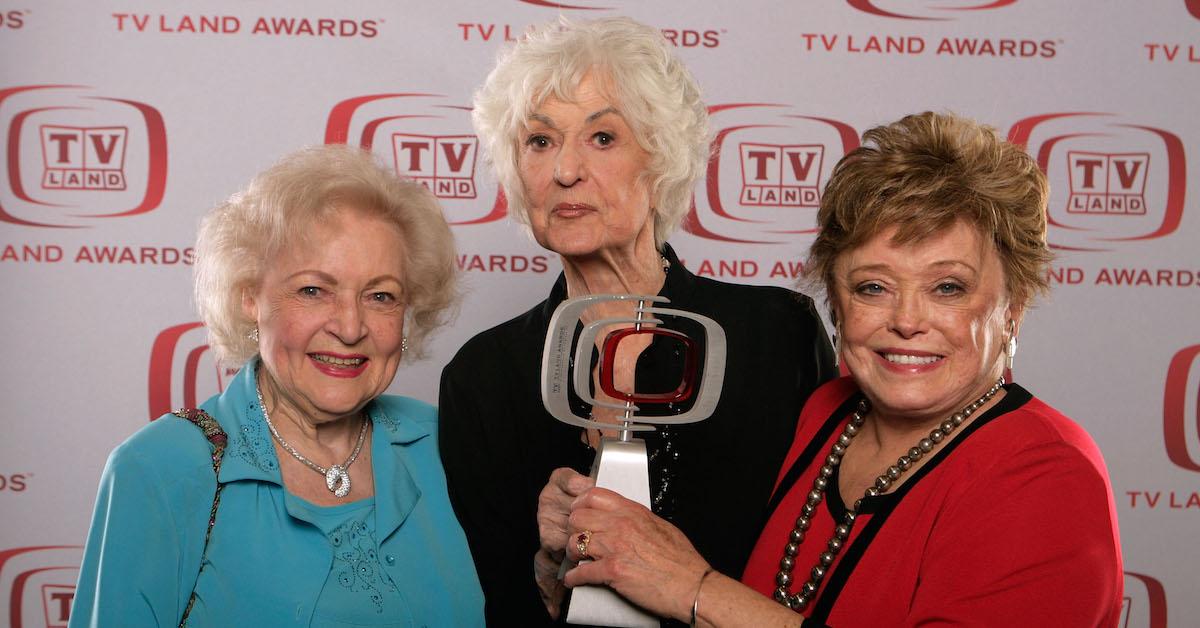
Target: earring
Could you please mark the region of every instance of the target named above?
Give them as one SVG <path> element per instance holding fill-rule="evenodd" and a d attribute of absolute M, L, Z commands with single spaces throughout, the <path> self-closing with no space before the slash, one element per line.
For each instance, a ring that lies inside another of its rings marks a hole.
<path fill-rule="evenodd" d="M 259 341 L 259 330 L 257 324 L 247 335 L 248 339 L 257 344 Z"/>
<path fill-rule="evenodd" d="M 1008 338 L 1005 346 L 1006 360 L 1007 370 L 1012 371 L 1018 347 L 1016 335 L 1015 321 L 1009 318 L 1008 325 Z"/>
<path fill-rule="evenodd" d="M 401 353 L 406 353 L 409 348 L 407 336 L 402 336 Z"/>
<path fill-rule="evenodd" d="M 834 356 L 834 364 L 835 368 L 840 368 L 840 357 L 839 336 L 842 336 L 840 323 L 835 315 L 831 314 L 831 322 L 834 326 L 834 330 L 831 337 Z"/>
<path fill-rule="evenodd" d="M 834 357 L 834 364 L 835 368 L 840 367 L 840 353 L 838 345 L 838 335 L 835 331 L 832 335 L 832 345 Z"/>

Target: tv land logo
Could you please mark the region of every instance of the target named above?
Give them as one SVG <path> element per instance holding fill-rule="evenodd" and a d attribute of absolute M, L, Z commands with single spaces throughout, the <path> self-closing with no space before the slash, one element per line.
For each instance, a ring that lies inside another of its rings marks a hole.
<path fill-rule="evenodd" d="M 1200 0 L 1185 0 L 1185 5 L 1189 13 L 1195 18 L 1200 19 Z"/>
<path fill-rule="evenodd" d="M 1182 349 L 1173 356 L 1169 364 L 1165 383 L 1163 416 L 1165 444 L 1169 460 L 1181 468 L 1191 471 L 1200 472 L 1200 343 Z"/>
<path fill-rule="evenodd" d="M 178 408 L 194 408 L 211 396 L 223 392 L 238 370 L 225 368 L 218 365 L 208 344 L 206 331 L 202 323 L 192 322 L 169 327 L 158 334 L 152 346 L 148 372 L 148 390 L 149 420 L 153 420 Z"/>
<path fill-rule="evenodd" d="M 44 125 L 40 128 L 44 166 L 43 189 L 122 190 L 126 189 L 124 174 L 125 150 L 128 133 L 127 127 L 71 127 Z"/>
<path fill-rule="evenodd" d="M 1149 153 L 1100 153 L 1076 151 L 1067 151 L 1070 192 L 1067 205 L 1067 213 L 1094 214 L 1141 215 L 1146 214 L 1145 199 L 1146 174 L 1149 169 Z"/>
<path fill-rule="evenodd" d="M 479 147 L 477 138 L 471 132 L 470 107 L 448 102 L 445 96 L 429 93 L 407 92 L 362 95 L 340 101 L 331 110 L 326 123 L 325 144 L 344 143 L 355 144 L 373 152 L 386 162 L 392 164 L 399 175 L 413 179 L 429 187 L 440 200 L 450 225 L 473 225 L 502 220 L 507 214 L 507 202 L 496 182 L 479 177 L 478 158 Z"/>
<path fill-rule="evenodd" d="M 0 617 L 7 617 L 10 628 L 66 628 L 72 605 L 82 557 L 82 546 L 21 546 L 0 551 L 0 595 L 4 596 L 0 602 Z M 3 611 L 4 603 L 8 608 Z"/>
<path fill-rule="evenodd" d="M 750 143 L 740 144 L 743 185 L 740 204 L 748 206 L 799 207 L 819 208 L 821 163 L 824 153 L 824 145 L 773 145 Z"/>
<path fill-rule="evenodd" d="M 100 220 L 138 215 L 157 209 L 163 199 L 167 177 L 167 139 L 163 117 L 152 105 L 128 99 L 101 95 L 93 88 L 74 85 L 29 85 L 0 89 L 0 123 L 7 131 L 4 150 L 0 154 L 7 180 L 0 190 L 0 221 L 26 226 L 72 228 L 91 226 Z"/>
<path fill-rule="evenodd" d="M 1167 628 L 1167 601 L 1163 585 L 1156 579 L 1148 575 L 1126 571 L 1124 575 L 1124 593 L 1121 616 L 1118 623 L 1119 628 Z"/>
<path fill-rule="evenodd" d="M 1016 4 L 1017 0 L 950 0 L 933 3 L 926 0 L 846 0 L 847 4 L 860 11 L 882 17 L 911 20 L 951 20 L 960 15 L 1001 8 Z"/>
<path fill-rule="evenodd" d="M 833 119 L 803 114 L 786 104 L 760 103 L 728 103 L 709 107 L 709 112 L 716 132 L 704 187 L 697 193 L 684 225 L 684 229 L 697 236 L 720 241 L 746 243 L 795 243 L 796 237 L 816 233 L 815 218 L 823 185 L 834 165 L 843 155 L 859 145 L 858 134 L 849 124 Z"/>
<path fill-rule="evenodd" d="M 1027 148 L 1050 179 L 1052 194 L 1048 211 L 1049 242 L 1052 247 L 1066 250 L 1103 251 L 1126 244 L 1166 237 L 1174 233 L 1181 223 L 1186 194 L 1186 154 L 1180 137 L 1169 130 L 1133 121 L 1127 121 L 1115 114 L 1094 112 L 1063 112 L 1037 115 L 1020 120 L 1010 129 L 1008 139 Z"/>
<path fill-rule="evenodd" d="M 393 155 L 397 174 L 417 181 L 425 185 L 438 197 L 444 199 L 476 199 L 474 182 L 478 141 L 474 135 L 434 136 L 396 133 L 392 135 Z"/>

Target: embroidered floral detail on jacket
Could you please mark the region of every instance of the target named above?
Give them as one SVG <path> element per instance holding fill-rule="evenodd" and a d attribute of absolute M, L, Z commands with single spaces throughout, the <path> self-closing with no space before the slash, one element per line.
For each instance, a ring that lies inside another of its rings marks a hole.
<path fill-rule="evenodd" d="M 385 412 L 379 403 L 373 403 L 369 409 L 369 414 L 374 422 L 384 427 L 394 433 L 399 427 L 399 420 L 392 417 Z"/>
<path fill-rule="evenodd" d="M 394 594 L 398 593 L 397 588 L 378 563 L 377 544 L 374 534 L 363 521 L 350 521 L 339 526 L 330 533 L 328 538 L 333 549 L 334 563 L 331 570 L 336 576 L 338 583 L 352 592 L 365 593 L 375 606 L 377 613 L 383 613 L 383 592 Z"/>
<path fill-rule="evenodd" d="M 278 462 L 270 436 L 263 420 L 261 410 L 256 402 L 250 402 L 247 407 L 241 429 L 235 434 L 229 434 L 231 442 L 226 453 L 243 459 L 253 466 L 264 472 L 275 471 L 278 467 Z"/>

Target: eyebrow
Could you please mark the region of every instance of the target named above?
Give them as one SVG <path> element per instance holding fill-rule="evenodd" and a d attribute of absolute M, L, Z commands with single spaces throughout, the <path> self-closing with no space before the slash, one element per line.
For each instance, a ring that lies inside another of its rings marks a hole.
<path fill-rule="evenodd" d="M 607 108 L 599 110 L 587 116 L 585 120 L 585 124 L 589 124 L 606 115 L 612 114 L 621 115 L 619 111 L 613 107 L 607 107 Z M 557 126 L 551 118 L 543 114 L 534 112 L 529 115 L 529 120 L 540 122 L 553 129 L 558 130 Z"/>
<path fill-rule="evenodd" d="M 585 122 L 590 123 L 608 114 L 615 114 L 620 115 L 619 111 L 613 107 L 608 107 L 591 114 L 586 118 Z"/>
<path fill-rule="evenodd" d="M 311 275 L 316 277 L 323 282 L 336 285 L 339 282 L 331 275 L 322 271 L 311 269 L 305 269 L 292 274 L 287 278 L 289 281 L 299 278 L 304 275 Z M 390 274 L 383 274 L 371 279 L 365 284 L 367 287 L 376 286 L 387 281 L 393 281 L 403 286 L 403 282 L 395 276 Z"/>
<path fill-rule="evenodd" d="M 932 268 L 937 268 L 951 266 L 962 266 L 976 273 L 979 271 L 976 268 L 967 262 L 960 260 L 940 260 L 928 265 Z M 872 264 L 862 265 L 849 269 L 850 273 L 862 271 L 885 271 L 890 269 L 889 264 L 880 263 Z"/>

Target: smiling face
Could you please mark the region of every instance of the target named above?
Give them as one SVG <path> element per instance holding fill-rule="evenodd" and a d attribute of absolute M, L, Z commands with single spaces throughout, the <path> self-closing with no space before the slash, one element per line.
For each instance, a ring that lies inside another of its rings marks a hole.
<path fill-rule="evenodd" d="M 582 79 L 572 100 L 567 102 L 551 96 L 531 113 L 519 150 L 518 166 L 534 239 L 544 247 L 568 257 L 583 257 L 617 251 L 628 252 L 639 246 L 654 246 L 653 215 L 649 191 L 642 179 L 651 156 L 637 142 L 618 105 L 608 98 L 590 74 Z"/>
<path fill-rule="evenodd" d="M 243 312 L 258 324 L 260 354 L 267 374 L 259 379 L 273 415 L 277 408 L 296 419 L 317 424 L 353 415 L 390 385 L 400 361 L 405 307 L 403 303 L 403 238 L 396 225 L 352 208 L 340 208 L 333 218 L 315 223 L 307 231 L 308 240 L 290 243 L 267 260 L 266 270 L 257 288 L 243 292 Z"/>
<path fill-rule="evenodd" d="M 835 311 L 841 326 L 840 342 L 844 363 L 880 414 L 919 421 L 942 420 L 983 394 L 1001 374 L 1007 321 L 1020 321 L 1020 308 L 1009 303 L 1001 261 L 993 244 L 984 240 L 975 228 L 961 221 L 947 229 L 921 241 L 902 245 L 892 243 L 893 229 L 885 230 L 858 248 L 842 253 L 834 263 Z"/>

